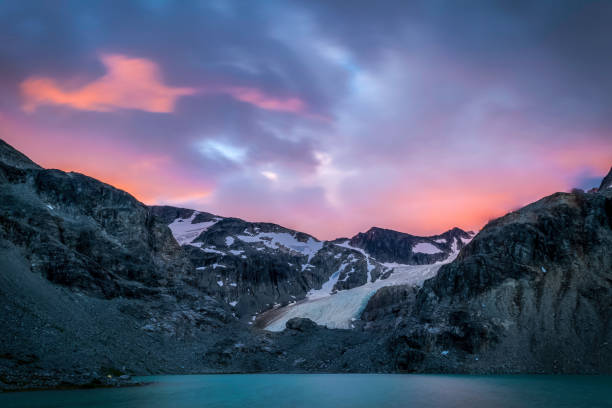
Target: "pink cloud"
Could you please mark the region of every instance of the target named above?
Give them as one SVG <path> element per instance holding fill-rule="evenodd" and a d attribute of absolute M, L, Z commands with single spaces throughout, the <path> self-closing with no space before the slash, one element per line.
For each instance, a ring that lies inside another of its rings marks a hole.
<path fill-rule="evenodd" d="M 22 108 L 29 113 L 44 105 L 64 105 L 74 109 L 92 111 L 114 111 L 118 109 L 132 109 L 160 113 L 169 113 L 174 111 L 177 99 L 183 96 L 206 92 L 229 95 L 236 100 L 252 105 L 260 109 L 298 114 L 306 112 L 306 104 L 298 97 L 276 97 L 254 87 L 240 86 L 225 86 L 200 89 L 189 87 L 173 87 L 164 85 L 158 64 L 143 58 L 135 58 L 114 54 L 103 54 L 100 59 L 108 71 L 104 76 L 75 89 L 59 84 L 54 79 L 45 77 L 30 77 L 23 81 L 20 86 L 25 102 Z"/>
<path fill-rule="evenodd" d="M 283 98 L 278 98 L 268 95 L 261 91 L 255 88 L 243 87 L 228 87 L 222 89 L 221 92 L 225 93 L 242 102 L 248 103 L 262 109 L 268 110 L 297 113 L 301 113 L 305 111 L 305 103 L 300 99 L 295 97 Z"/>
<path fill-rule="evenodd" d="M 93 111 L 113 111 L 119 109 L 136 109 L 150 112 L 167 113 L 173 111 L 177 99 L 181 96 L 194 94 L 196 90 L 192 88 L 171 87 L 164 84 L 157 64 L 146 59 L 107 54 L 101 56 L 102 62 L 107 69 L 107 73 L 94 81 L 75 89 L 66 89 L 52 79 L 43 77 L 31 77 L 21 83 L 21 90 L 25 99 L 24 110 L 33 111 L 42 105 L 62 105 L 69 106 L 75 109 Z"/>

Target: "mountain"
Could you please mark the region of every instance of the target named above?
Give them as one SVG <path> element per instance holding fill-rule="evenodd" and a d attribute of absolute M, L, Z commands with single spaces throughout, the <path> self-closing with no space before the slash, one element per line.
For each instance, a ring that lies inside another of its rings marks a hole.
<path fill-rule="evenodd" d="M 235 218 L 227 218 L 191 210 L 164 206 L 151 208 L 152 212 L 158 215 L 167 223 L 175 238 L 182 246 L 186 257 L 195 267 L 196 273 L 192 285 L 199 287 L 216 298 L 222 299 L 232 307 L 237 316 L 245 318 L 250 322 L 257 314 L 276 306 L 287 305 L 303 299 L 310 290 L 318 288 L 349 258 L 353 266 L 351 278 L 346 281 L 357 285 L 364 282 L 369 273 L 375 280 L 384 268 L 380 265 L 369 265 L 362 254 L 325 242 L 320 241 L 310 235 L 269 223 L 253 223 Z"/>
<path fill-rule="evenodd" d="M 146 372 L 157 367 L 186 366 L 194 351 L 186 352 L 181 344 L 184 337 L 201 337 L 205 345 L 213 329 L 230 325 L 236 320 L 228 306 L 189 285 L 194 269 L 167 227 L 149 208 L 124 192 L 81 174 L 43 169 L 0 140 L 0 341 L 3 345 L 0 357 L 0 384 L 48 385 L 63 381 L 76 382 L 71 376 L 80 374 L 79 381 L 105 381 L 106 373 L 121 371 Z"/>
<path fill-rule="evenodd" d="M 374 227 L 364 233 L 359 233 L 349 240 L 349 244 L 354 247 L 363 249 L 373 257 L 382 262 L 392 262 L 404 264 L 429 264 L 446 259 L 450 255 L 464 246 L 466 241 L 470 240 L 473 235 L 458 228 L 454 228 L 442 234 L 428 237 L 420 237 L 391 230 Z"/>
<path fill-rule="evenodd" d="M 330 357 L 329 351 L 318 351 L 327 340 L 367 348 L 366 335 L 315 328 L 319 338 L 315 339 L 298 323 L 292 332 L 275 334 L 254 329 L 251 325 L 257 314 L 304 299 L 309 292 L 318 290 L 345 264 L 337 291 L 377 279 L 388 269 L 359 251 L 328 242 L 273 224 L 248 222 L 187 209 L 145 206 L 127 193 L 81 174 L 42 168 L 0 140 L 0 311 L 0 341 L 4 345 L 0 357 L 0 389 L 108 383 L 107 374 L 131 373 L 293 371 L 321 369 L 321 359 L 307 360 L 318 353 L 324 358 L 326 371 L 357 370 L 364 363 L 345 351 Z"/>
<path fill-rule="evenodd" d="M 320 241 L 310 235 L 270 223 L 254 223 L 235 218 L 229 218 L 189 209 L 166 206 L 153 206 L 150 211 L 167 224 L 176 240 L 186 252 L 186 256 L 199 272 L 192 283 L 218 299 L 222 299 L 232 306 L 237 316 L 245 318 L 250 322 L 259 314 L 269 310 L 292 305 L 315 295 L 321 297 L 323 289 L 327 295 L 355 288 L 387 278 L 394 267 L 378 261 L 390 261 L 396 267 L 406 261 L 399 249 L 407 247 L 409 252 L 414 244 L 417 251 L 422 245 L 435 245 L 439 253 L 427 259 L 428 254 L 416 252 L 413 257 L 423 263 L 433 263 L 437 260 L 445 259 L 465 244 L 460 239 L 469 239 L 471 235 L 457 228 L 435 237 L 418 237 L 389 230 L 379 230 L 411 239 L 401 247 L 396 242 L 386 243 L 388 249 L 397 246 L 396 255 L 380 253 L 383 259 L 368 251 L 371 246 L 360 246 L 360 234 L 350 240 Z M 384 242 L 382 235 L 370 243 Z"/>
<path fill-rule="evenodd" d="M 422 237 L 376 228 L 349 238 L 327 241 L 271 223 L 255 223 L 189 209 L 161 206 L 146 206 L 127 193 L 81 174 L 42 168 L 0 140 L 0 362 L 0 390 L 43 387 L 118 385 L 120 374 L 240 372 L 555 372 L 612 373 L 612 338 L 609 312 L 612 300 L 612 190 L 604 186 L 592 193 L 557 193 L 489 223 L 476 235 L 455 228 L 437 236 Z"/>
<path fill-rule="evenodd" d="M 422 289 L 400 288 L 378 292 L 369 302 L 363 315 L 373 329 L 395 327 L 395 331 L 388 339 L 389 352 L 396 353 L 396 368 L 409 371 L 521 372 L 612 373 L 612 272 L 612 189 L 604 189 L 597 193 L 557 193 L 490 222 L 463 248 L 454 262 L 442 266 L 435 277 L 425 282 Z"/>

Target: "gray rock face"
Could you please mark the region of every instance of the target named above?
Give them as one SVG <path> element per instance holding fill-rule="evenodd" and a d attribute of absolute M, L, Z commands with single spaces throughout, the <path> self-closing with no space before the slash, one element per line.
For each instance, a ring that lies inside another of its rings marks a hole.
<path fill-rule="evenodd" d="M 286 322 L 286 328 L 290 330 L 296 330 L 302 332 L 309 332 L 317 328 L 316 323 L 309 319 L 305 318 L 293 318 Z"/>
<path fill-rule="evenodd" d="M 26 169 L 41 169 L 41 167 L 36 164 L 23 154 L 13 148 L 4 141 L 0 139 L 0 159 L 5 165 L 19 169 L 25 170 Z"/>
<path fill-rule="evenodd" d="M 416 287 L 405 285 L 399 285 L 397 286 L 390 286 L 384 287 L 379 290 L 371 297 L 361 315 L 361 319 L 367 322 L 381 320 L 387 320 L 391 321 L 406 315 L 412 311 L 411 306 L 415 305 L 416 295 L 418 291 Z"/>
<path fill-rule="evenodd" d="M 78 173 L 67 173 L 57 170 L 45 170 L 31 165 L 14 167 L 0 160 L 0 238 L 11 242 L 24 250 L 33 270 L 43 275 L 53 282 L 80 289 L 88 293 L 109 298 L 120 296 L 135 297 L 152 295 L 159 292 L 158 287 L 172 284 L 174 277 L 188 273 L 191 267 L 166 227 L 154 218 L 148 208 L 126 193 Z"/>
<path fill-rule="evenodd" d="M 388 344 L 396 353 L 394 367 L 409 371 L 433 370 L 507 372 L 612 372 L 612 334 L 609 311 L 612 307 L 612 190 L 603 190 L 598 193 L 555 194 L 491 222 L 462 250 L 455 261 L 441 268 L 437 276 L 427 281 L 415 297 L 407 296 L 398 302 L 397 289 L 377 293 L 365 309 L 364 316 L 371 328 L 387 328 L 401 319 Z"/>
<path fill-rule="evenodd" d="M 166 225 L 171 223 L 178 218 L 187 219 L 191 217 L 195 210 L 183 208 L 179 208 L 170 206 L 150 206 L 151 213 L 159 218 Z"/>

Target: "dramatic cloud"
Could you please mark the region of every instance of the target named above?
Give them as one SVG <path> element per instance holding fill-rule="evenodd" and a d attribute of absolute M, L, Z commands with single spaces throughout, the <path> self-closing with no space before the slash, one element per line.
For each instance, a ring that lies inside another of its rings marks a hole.
<path fill-rule="evenodd" d="M 112 111 L 120 108 L 127 109 L 136 109 L 151 112 L 168 113 L 173 111 L 177 99 L 181 96 L 194 94 L 196 90 L 192 88 L 177 88 L 166 86 L 162 82 L 158 66 L 154 63 L 146 59 L 128 57 L 120 55 L 102 55 L 101 60 L 108 72 L 102 77 L 73 90 L 60 87 L 53 79 L 41 77 L 34 77 L 26 79 L 20 86 L 25 100 L 24 109 L 31 112 L 41 105 L 65 105 L 77 109 L 95 111 Z"/>
<path fill-rule="evenodd" d="M 276 222 L 326 238 L 351 235 L 374 225 L 415 233 L 433 234 L 454 226 L 477 230 L 492 218 L 556 191 L 594 187 L 612 163 L 612 3 L 590 1 L 518 2 L 487 0 L 460 2 L 431 0 L 401 1 L 364 1 L 168 2 L 86 2 L 56 1 L 0 2 L 0 39 L 0 76 L 0 136 L 46 166 L 81 171 L 128 190 L 147 203 L 169 203 L 247 219 Z"/>
<path fill-rule="evenodd" d="M 75 89 L 59 86 L 54 79 L 42 77 L 31 77 L 21 83 L 21 89 L 25 102 L 23 108 L 30 113 L 41 105 L 65 105 L 75 109 L 104 112 L 119 109 L 134 109 L 158 113 L 169 113 L 174 111 L 175 103 L 179 97 L 199 93 L 226 94 L 237 100 L 266 110 L 296 113 L 306 113 L 306 107 L 303 101 L 295 97 L 276 97 L 267 94 L 258 89 L 241 86 L 212 86 L 203 89 L 172 87 L 167 86 L 162 83 L 159 67 L 150 60 L 119 55 L 102 55 L 101 60 L 107 70 L 106 74 L 102 77 Z"/>

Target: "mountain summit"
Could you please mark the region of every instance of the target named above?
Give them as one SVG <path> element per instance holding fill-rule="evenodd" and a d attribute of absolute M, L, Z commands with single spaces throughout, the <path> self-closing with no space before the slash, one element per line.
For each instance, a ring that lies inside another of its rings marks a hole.
<path fill-rule="evenodd" d="M 612 167 L 609 172 L 604 178 L 599 188 L 599 190 L 602 190 L 608 188 L 612 188 Z"/>

